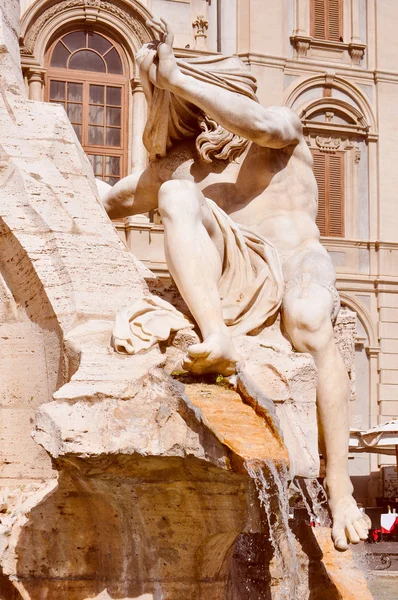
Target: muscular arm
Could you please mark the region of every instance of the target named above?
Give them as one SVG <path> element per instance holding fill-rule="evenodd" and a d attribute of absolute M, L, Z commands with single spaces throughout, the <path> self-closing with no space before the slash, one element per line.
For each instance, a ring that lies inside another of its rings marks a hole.
<path fill-rule="evenodd" d="M 261 146 L 273 148 L 282 148 L 299 142 L 302 135 L 302 127 L 300 119 L 289 109 L 285 107 L 275 107 L 265 108 L 258 103 L 245 96 L 213 85 L 183 74 L 179 70 L 179 75 L 175 77 L 169 85 L 169 90 L 176 95 L 181 97 L 195 105 L 229 131 L 252 141 Z"/>
<path fill-rule="evenodd" d="M 108 189 L 105 193 L 101 194 L 101 200 L 107 213 L 111 219 L 116 219 L 143 213 L 148 212 L 156 208 L 158 203 L 158 193 L 161 182 L 157 181 L 152 172 L 151 167 L 141 172 L 130 175 L 122 179 L 112 187 Z"/>
<path fill-rule="evenodd" d="M 275 107 L 265 108 L 253 100 L 245 96 L 183 74 L 178 67 L 172 47 L 174 37 L 167 22 L 163 18 L 159 21 L 155 19 L 150 23 L 160 34 L 162 42 L 156 46 L 156 52 L 147 53 L 145 58 L 141 57 L 140 64 L 140 72 L 143 79 L 148 79 L 156 87 L 166 89 L 196 106 L 229 131 L 252 141 L 261 146 L 275 148 L 283 148 L 290 145 L 299 143 L 302 137 L 302 128 L 300 120 L 291 110 L 285 107 Z"/>

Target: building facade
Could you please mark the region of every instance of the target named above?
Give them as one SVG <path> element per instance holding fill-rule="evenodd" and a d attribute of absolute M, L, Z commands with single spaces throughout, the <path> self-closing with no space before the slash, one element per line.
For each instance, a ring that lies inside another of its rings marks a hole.
<path fill-rule="evenodd" d="M 175 50 L 179 57 L 222 53 L 239 55 L 257 77 L 259 101 L 265 105 L 287 105 L 301 117 L 307 142 L 312 151 L 319 192 L 318 222 L 324 243 L 336 267 L 338 287 L 343 303 L 357 313 L 356 365 L 356 400 L 351 403 L 352 426 L 363 430 L 398 416 L 398 210 L 395 206 L 398 187 L 398 121 L 395 110 L 398 105 L 398 35 L 398 3 L 394 0 L 135 0 L 22 0 L 21 58 L 26 85 L 30 99 L 62 103 L 91 162 L 96 176 L 112 184 L 132 171 L 144 168 L 148 159 L 141 140 L 146 118 L 146 104 L 134 57 L 141 45 L 157 37 L 146 20 L 152 16 L 168 18 L 175 33 Z M 168 277 L 163 251 L 163 230 L 156 215 L 133 218 L 115 225 L 134 253 L 158 275 Z M 357 499 L 369 506 L 382 494 L 381 466 L 394 463 L 393 457 L 363 454 L 350 461 Z"/>

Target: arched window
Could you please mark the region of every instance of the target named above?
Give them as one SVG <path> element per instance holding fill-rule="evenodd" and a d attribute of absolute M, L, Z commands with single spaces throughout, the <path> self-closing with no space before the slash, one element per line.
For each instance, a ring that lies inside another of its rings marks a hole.
<path fill-rule="evenodd" d="M 314 173 L 318 184 L 318 209 L 317 224 L 323 237 L 336 239 L 330 243 L 337 244 L 336 237 L 354 240 L 368 240 L 371 231 L 370 210 L 371 186 L 374 180 L 370 162 L 373 158 L 374 146 L 369 146 L 377 140 L 375 119 L 366 96 L 358 87 L 333 74 L 327 73 L 323 75 L 315 75 L 291 86 L 286 98 L 286 105 L 292 108 L 301 118 L 305 137 L 313 156 Z M 336 260 L 344 260 L 340 257 L 335 256 Z"/>
<path fill-rule="evenodd" d="M 367 151 L 366 140 L 368 127 L 363 117 L 357 109 L 343 100 L 328 96 L 309 103 L 300 115 L 303 121 L 305 134 L 313 156 L 313 167 L 318 186 L 318 205 L 317 224 L 322 236 L 331 237 L 346 237 L 346 215 L 350 220 L 355 212 L 354 207 L 365 198 L 359 198 L 359 190 L 360 186 L 359 177 L 363 174 L 363 163 L 359 174 L 359 163 L 361 155 L 366 162 Z M 355 235 L 352 224 L 349 224 L 350 237 Z"/>
<path fill-rule="evenodd" d="M 125 125 L 127 121 L 127 103 L 128 79 L 118 46 L 115 42 L 104 35 L 90 30 L 78 30 L 63 35 L 52 44 L 47 55 L 48 69 L 46 79 L 45 100 L 63 105 L 79 139 L 92 164 L 95 176 L 113 185 L 126 174 L 127 162 L 127 131 Z"/>

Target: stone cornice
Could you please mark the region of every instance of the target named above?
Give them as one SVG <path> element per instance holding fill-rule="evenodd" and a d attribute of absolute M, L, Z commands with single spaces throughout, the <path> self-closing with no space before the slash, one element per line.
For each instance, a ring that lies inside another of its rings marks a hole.
<path fill-rule="evenodd" d="M 337 246 L 343 248 L 364 248 L 370 250 L 376 251 L 383 250 L 398 250 L 398 242 L 392 241 L 368 240 L 362 240 L 351 238 L 341 238 L 325 237 L 321 236 L 321 242 L 325 245 L 330 245 Z"/>
<path fill-rule="evenodd" d="M 398 72 L 396 71 L 386 71 L 376 70 L 373 72 L 375 84 L 376 83 L 381 82 L 394 83 L 398 83 Z"/>
<path fill-rule="evenodd" d="M 193 58 L 199 56 L 222 56 L 222 54 L 218 52 L 200 49 L 182 48 L 174 48 L 174 52 L 177 58 Z"/>
<path fill-rule="evenodd" d="M 352 238 L 338 238 L 321 236 L 321 240 L 322 244 L 326 245 L 330 245 L 337 246 L 343 248 L 362 248 L 376 250 L 379 248 L 381 243 L 378 241 L 363 240 Z M 396 245 L 398 249 L 398 241 Z"/>
<path fill-rule="evenodd" d="M 364 80 L 364 83 L 371 84 L 380 82 L 398 82 L 398 71 L 374 70 L 358 67 L 354 65 L 350 66 L 346 63 L 338 63 L 324 60 L 320 63 L 319 61 L 306 58 L 295 59 L 259 53 L 240 53 L 239 56 L 245 63 L 278 68 L 282 68 L 286 75 L 298 76 L 318 74 L 328 69 L 333 70 L 337 75 L 353 80 Z"/>
<path fill-rule="evenodd" d="M 398 242 L 389 241 L 367 240 L 363 240 L 352 238 L 339 238 L 327 237 L 321 236 L 321 243 L 328 248 L 329 246 L 333 246 L 339 249 L 347 249 L 352 248 L 361 249 L 365 249 L 376 252 L 384 249 L 389 250 L 393 249 L 398 251 Z M 163 225 L 150 222 L 145 223 L 141 222 L 134 223 L 134 220 L 127 223 L 118 222 L 117 227 L 121 229 L 127 229 L 147 231 L 161 233 L 164 231 Z"/>

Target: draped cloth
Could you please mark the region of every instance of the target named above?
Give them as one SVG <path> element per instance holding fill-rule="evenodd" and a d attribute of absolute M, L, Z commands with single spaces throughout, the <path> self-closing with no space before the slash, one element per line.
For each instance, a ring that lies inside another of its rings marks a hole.
<path fill-rule="evenodd" d="M 195 137 L 200 132 L 198 121 L 202 113 L 197 107 L 166 90 L 159 89 L 155 87 L 149 108 L 147 121 L 143 136 L 144 145 L 148 151 L 151 160 L 164 157 L 174 141 Z M 256 92 L 257 88 L 256 79 L 239 57 L 210 56 L 191 59 L 177 59 L 177 63 L 182 73 L 188 75 L 197 80 L 212 84 L 217 87 L 225 89 L 245 96 L 257 102 Z"/>
<path fill-rule="evenodd" d="M 265 321 L 276 313 L 281 305 L 284 289 L 284 282 L 281 263 L 277 249 L 261 235 L 244 226 L 236 224 L 230 217 L 211 200 L 206 200 L 216 220 L 224 240 L 224 258 L 222 275 L 218 285 L 224 321 L 234 336 L 249 333 L 263 325 Z"/>
<path fill-rule="evenodd" d="M 224 257 L 222 274 L 218 284 L 223 317 L 233 336 L 250 333 L 263 325 L 267 319 L 276 313 L 280 307 L 284 290 L 284 284 L 281 263 L 276 248 L 262 236 L 245 227 L 238 225 L 221 209 L 212 200 L 206 199 L 224 239 Z M 113 346 L 117 352 L 132 354 L 149 348 L 159 341 L 168 339 L 172 331 L 193 327 L 192 323 L 170 304 L 155 296 L 149 296 L 138 301 L 130 307 L 120 310 L 117 314 L 113 334 Z"/>

